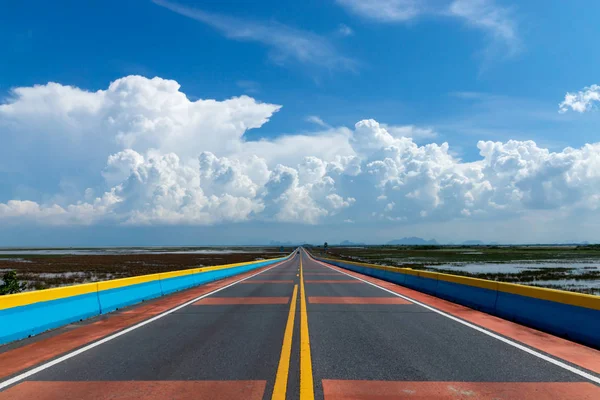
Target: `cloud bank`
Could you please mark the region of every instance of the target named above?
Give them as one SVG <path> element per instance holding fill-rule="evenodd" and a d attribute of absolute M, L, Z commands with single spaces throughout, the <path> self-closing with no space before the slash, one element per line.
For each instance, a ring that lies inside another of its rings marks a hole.
<path fill-rule="evenodd" d="M 480 158 L 468 163 L 454 156 L 448 143 L 419 145 L 414 140 L 435 137 L 433 129 L 411 126 L 392 126 L 370 119 L 358 121 L 353 127 L 327 127 L 313 134 L 281 136 L 270 140 L 248 141 L 245 132 L 262 127 L 281 109 L 281 105 L 264 103 L 245 95 L 224 100 L 199 99 L 191 102 L 174 80 L 128 76 L 112 82 L 107 89 L 94 92 L 55 83 L 14 89 L 4 104 L 0 105 L 0 130 L 4 146 L 0 146 L 0 175 L 3 185 L 0 218 L 3 224 L 33 222 L 52 225 L 118 224 L 123 225 L 211 225 L 230 222 L 261 221 L 316 224 L 352 222 L 394 221 L 400 224 L 456 220 L 495 219 L 518 216 L 537 211 L 568 213 L 597 212 L 600 205 L 600 142 L 553 153 L 531 141 L 477 142 Z"/>

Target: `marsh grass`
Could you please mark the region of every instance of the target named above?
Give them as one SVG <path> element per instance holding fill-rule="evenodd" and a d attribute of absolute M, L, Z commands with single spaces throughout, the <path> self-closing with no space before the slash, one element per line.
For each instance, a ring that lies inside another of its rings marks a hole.
<path fill-rule="evenodd" d="M 250 248 L 245 252 L 210 254 L 187 254 L 183 253 L 173 254 L 95 254 L 91 255 L 21 254 L 0 255 L 0 271 L 16 271 L 19 282 L 25 285 L 25 290 L 37 290 L 121 278 L 209 266 L 236 263 L 274 258 L 289 254 L 293 250 L 287 247 L 282 254 L 278 248 L 266 248 L 260 249 Z M 185 251 L 180 248 L 176 251 Z"/>

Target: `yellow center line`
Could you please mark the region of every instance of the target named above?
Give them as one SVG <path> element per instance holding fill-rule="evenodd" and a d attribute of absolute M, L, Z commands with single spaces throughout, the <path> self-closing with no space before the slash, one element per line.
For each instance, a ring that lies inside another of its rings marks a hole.
<path fill-rule="evenodd" d="M 272 399 L 275 400 L 285 400 L 287 387 L 289 370 L 291 355 L 291 351 L 293 335 L 293 331 L 296 309 L 298 285 L 294 285 L 293 293 L 287 322 L 286 325 L 280 358 L 273 392 Z"/>
<path fill-rule="evenodd" d="M 306 300 L 302 262 L 302 255 L 300 258 L 300 290 L 301 296 L 300 331 L 300 400 L 314 400 L 314 390 L 312 366 L 307 312 Z"/>

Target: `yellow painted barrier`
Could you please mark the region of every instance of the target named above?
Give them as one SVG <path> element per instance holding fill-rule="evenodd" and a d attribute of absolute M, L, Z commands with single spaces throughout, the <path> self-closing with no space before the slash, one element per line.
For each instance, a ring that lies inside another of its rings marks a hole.
<path fill-rule="evenodd" d="M 106 290 L 119 288 L 127 286 L 149 282 L 161 279 L 160 278 L 160 273 L 144 275 L 133 277 L 116 279 L 112 280 L 98 282 L 98 291 L 102 291 Z"/>
<path fill-rule="evenodd" d="M 438 273 L 438 280 L 459 284 L 471 286 L 495 291 L 498 290 L 498 282 L 489 280 L 482 279 L 442 273 Z"/>
<path fill-rule="evenodd" d="M 88 294 L 97 292 L 98 288 L 98 282 L 93 283 L 82 284 L 64 287 L 47 289 L 29 292 L 8 295 L 0 296 L 0 310 L 42 302 L 65 298 L 73 296 Z"/>
<path fill-rule="evenodd" d="M 509 283 L 498 282 L 498 291 L 545 300 L 557 302 L 570 305 L 600 310 L 600 296 L 589 295 L 553 289 L 536 287 Z"/>

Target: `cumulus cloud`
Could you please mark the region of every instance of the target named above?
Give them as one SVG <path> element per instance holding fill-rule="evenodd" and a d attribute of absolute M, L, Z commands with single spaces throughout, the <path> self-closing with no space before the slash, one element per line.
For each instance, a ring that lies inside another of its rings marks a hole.
<path fill-rule="evenodd" d="M 28 172 L 37 178 L 29 184 L 44 183 L 43 192 L 37 199 L 13 196 L 23 179 L 5 181 L 9 191 L 0 204 L 0 219 L 3 223 L 31 221 L 56 225 L 109 223 L 114 224 L 179 224 L 208 225 L 226 222 L 271 221 L 306 223 L 385 221 L 401 223 L 463 219 L 485 219 L 516 216 L 535 211 L 596 212 L 600 206 L 600 142 L 553 153 L 531 141 L 477 142 L 480 158 L 466 163 L 455 156 L 448 143 L 417 143 L 435 135 L 435 130 L 411 125 L 387 125 L 374 120 L 360 120 L 352 127 L 326 127 L 309 135 L 290 135 L 256 141 L 246 140 L 245 133 L 266 123 L 281 109 L 279 105 L 263 103 L 246 96 L 222 100 L 189 100 L 175 81 L 129 76 L 115 81 L 105 90 L 91 91 L 55 84 L 15 89 L 0 109 L 1 140 L 12 145 L 0 147 L 0 171 Z M 65 175 L 81 175 L 66 186 Z M 73 187 L 67 196 L 62 190 Z"/>
<path fill-rule="evenodd" d="M 367 1 L 361 0 L 336 0 L 339 4 L 355 14 L 365 18 L 384 23 L 403 23 L 414 20 L 420 17 L 429 16 L 447 17 L 454 18 L 464 21 L 468 25 L 486 32 L 494 43 L 502 43 L 509 55 L 515 54 L 521 46 L 517 31 L 516 23 L 508 9 L 498 6 L 494 0 L 371 0 Z"/>
<path fill-rule="evenodd" d="M 427 128 L 419 127 L 412 125 L 406 125 L 402 126 L 396 125 L 381 124 L 392 136 L 397 137 L 409 137 L 415 140 L 424 140 L 433 139 L 438 136 L 437 132 L 431 128 Z"/>
<path fill-rule="evenodd" d="M 203 151 L 220 152 L 238 152 L 243 146 L 243 136 L 248 130 L 262 127 L 282 106 L 259 102 L 248 96 L 235 97 L 221 101 L 206 99 L 191 101 L 180 90 L 180 85 L 176 81 L 157 78 L 149 79 L 139 76 L 128 76 L 111 83 L 107 89 L 93 92 L 54 83 L 14 89 L 5 104 L 0 105 L 0 126 L 3 141 L 11 146 L 0 146 L 0 158 L 8 171 L 18 171 L 12 176 L 7 176 L 5 180 L 39 185 L 39 171 L 43 169 L 45 174 L 43 185 L 48 189 L 65 179 L 77 181 L 82 174 L 102 178 L 97 172 L 104 167 L 108 155 L 127 149 L 134 149 L 141 154 L 151 149 L 174 153 L 183 158 L 196 157 Z"/>
<path fill-rule="evenodd" d="M 592 110 L 596 103 L 600 102 L 600 86 L 595 84 L 575 93 L 568 92 L 565 96 L 564 101 L 559 104 L 559 113 L 564 113 L 570 110 L 582 113 Z"/>

